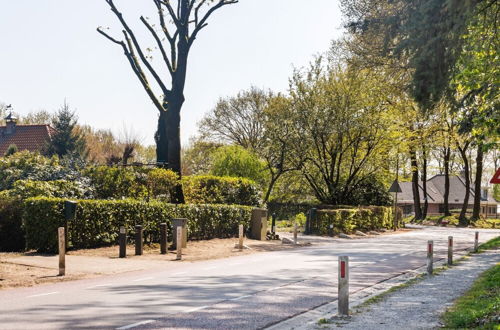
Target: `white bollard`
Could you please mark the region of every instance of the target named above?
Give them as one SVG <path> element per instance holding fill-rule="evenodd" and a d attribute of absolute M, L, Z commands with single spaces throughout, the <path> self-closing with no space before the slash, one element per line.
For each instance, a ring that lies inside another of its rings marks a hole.
<path fill-rule="evenodd" d="M 339 256 L 338 275 L 338 314 L 341 316 L 348 316 L 349 314 L 349 256 Z"/>
<path fill-rule="evenodd" d="M 428 275 L 432 275 L 433 273 L 433 241 L 431 240 L 429 240 L 427 244 L 427 271 Z"/>
<path fill-rule="evenodd" d="M 298 235 L 298 224 L 296 221 L 294 224 L 294 244 L 297 245 L 298 243 L 297 237 Z"/>
<path fill-rule="evenodd" d="M 177 226 L 176 229 L 176 239 L 177 244 L 176 245 L 177 251 L 177 255 L 176 260 L 181 260 L 182 258 L 182 226 Z"/>
<path fill-rule="evenodd" d="M 63 227 L 59 227 L 58 229 L 58 233 L 59 253 L 59 276 L 64 276 L 65 274 L 65 255 L 66 251 L 65 244 L 65 228 Z"/>
<path fill-rule="evenodd" d="M 239 240 L 238 247 L 240 251 L 243 250 L 244 231 L 244 229 L 243 225 L 239 225 Z"/>

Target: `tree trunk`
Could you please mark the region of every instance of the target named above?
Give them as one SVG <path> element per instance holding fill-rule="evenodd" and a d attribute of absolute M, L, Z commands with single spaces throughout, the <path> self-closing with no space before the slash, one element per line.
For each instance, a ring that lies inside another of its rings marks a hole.
<path fill-rule="evenodd" d="M 466 216 L 470 194 L 470 177 L 469 164 L 467 154 L 467 150 L 468 144 L 463 148 L 459 148 L 460 153 L 463 161 L 464 163 L 464 170 L 465 188 L 466 190 L 464 199 L 461 211 L 459 218 L 459 225 L 465 227 L 469 225 L 469 221 Z"/>
<path fill-rule="evenodd" d="M 445 147 L 444 152 L 444 172 L 445 178 L 444 189 L 444 216 L 451 216 L 451 213 L 449 209 L 449 203 L 450 181 L 449 172 L 451 148 L 449 147 Z"/>
<path fill-rule="evenodd" d="M 426 219 L 427 215 L 428 208 L 428 204 L 427 183 L 427 155 L 426 150 L 424 145 L 423 147 L 423 155 L 422 170 L 422 174 L 423 192 L 424 204 L 422 214 L 422 219 Z"/>
<path fill-rule="evenodd" d="M 483 161 L 484 155 L 483 148 L 483 144 L 479 143 L 477 148 L 476 165 L 476 175 L 475 179 L 474 198 L 474 204 L 472 218 L 471 220 L 474 221 L 479 220 L 480 216 L 481 200 L 481 187 L 483 167 Z"/>
<path fill-rule="evenodd" d="M 422 213 L 420 201 L 419 186 L 419 182 L 418 165 L 416 153 L 413 149 L 410 149 L 411 168 L 412 174 L 412 185 L 414 204 L 415 216 L 415 220 L 421 220 L 422 218 Z"/>

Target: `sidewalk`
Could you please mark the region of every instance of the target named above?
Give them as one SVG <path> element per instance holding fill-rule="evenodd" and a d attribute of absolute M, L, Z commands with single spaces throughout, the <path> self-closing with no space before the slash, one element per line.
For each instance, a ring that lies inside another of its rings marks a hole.
<path fill-rule="evenodd" d="M 344 319 L 335 317 L 337 313 L 337 301 L 328 304 L 273 326 L 269 329 L 385 329 L 431 329 L 440 327 L 440 316 L 446 308 L 452 305 L 453 301 L 462 295 L 470 288 L 474 281 L 480 274 L 500 261 L 500 255 L 498 250 L 490 250 L 479 254 L 473 255 L 468 259 L 437 275 L 426 277 L 414 284 L 389 294 L 380 301 L 364 307 L 358 307 L 371 296 L 379 294 L 391 287 L 402 283 L 415 275 L 407 274 L 380 284 L 379 288 L 373 287 L 370 294 L 359 292 L 351 296 L 351 308 L 352 316 Z M 424 266 L 416 271 L 420 273 L 425 271 Z M 439 267 L 439 263 L 434 265 Z M 317 322 L 322 318 L 322 322 Z"/>

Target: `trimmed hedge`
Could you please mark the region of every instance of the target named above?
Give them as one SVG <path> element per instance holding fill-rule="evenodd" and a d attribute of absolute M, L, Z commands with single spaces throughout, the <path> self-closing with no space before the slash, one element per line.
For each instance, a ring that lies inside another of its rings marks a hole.
<path fill-rule="evenodd" d="M 252 207 L 223 205 L 178 205 L 163 203 L 159 201 L 148 202 L 133 200 L 80 200 L 77 207 L 76 218 L 68 223 L 68 245 L 73 248 L 91 248 L 109 245 L 116 243 L 120 226 L 125 226 L 129 235 L 129 239 L 133 239 L 134 225 L 142 225 L 146 242 L 158 242 L 160 235 L 160 223 L 167 223 L 170 237 L 172 232 L 171 218 L 188 218 L 188 238 L 192 240 L 234 237 L 238 232 L 238 225 L 243 224 L 248 228 L 251 217 Z M 26 234 L 26 249 L 35 249 L 40 252 L 57 252 L 57 227 L 64 225 L 64 199 L 38 197 L 27 199 L 24 203 L 23 221 Z"/>
<path fill-rule="evenodd" d="M 316 220 L 312 222 L 311 230 L 314 234 L 327 235 L 330 233 L 329 225 L 333 225 L 333 233 L 345 233 L 347 234 L 355 232 L 356 230 L 365 231 L 375 230 L 383 228 L 389 229 L 393 228 L 394 220 L 393 211 L 392 207 L 373 206 L 356 209 L 328 209 L 318 210 Z M 401 210 L 398 208 L 398 228 L 401 224 L 402 216 Z"/>
<path fill-rule="evenodd" d="M 22 251 L 25 246 L 25 242 L 24 233 L 22 229 L 21 217 L 22 209 L 22 202 L 17 199 L 9 198 L 0 198 L 0 251 L 7 252 Z"/>
<path fill-rule="evenodd" d="M 260 192 L 255 182 L 245 178 L 208 176 L 188 176 L 182 178 L 182 183 L 184 195 L 187 203 L 198 204 L 232 204 L 256 206 L 260 205 Z"/>

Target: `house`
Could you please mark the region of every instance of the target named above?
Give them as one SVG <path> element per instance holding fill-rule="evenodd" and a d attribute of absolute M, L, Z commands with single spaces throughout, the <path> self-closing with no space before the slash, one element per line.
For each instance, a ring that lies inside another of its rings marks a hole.
<path fill-rule="evenodd" d="M 445 175 L 437 175 L 427 180 L 428 215 L 442 215 L 444 212 L 444 197 Z M 465 184 L 465 180 L 459 176 L 450 176 L 450 185 L 448 202 L 450 210 L 461 210 L 466 191 Z M 402 208 L 405 215 L 414 214 L 414 207 L 412 182 L 400 182 L 401 193 L 398 193 L 398 206 Z M 481 214 L 486 217 L 491 217 L 496 218 L 498 214 L 498 203 L 493 197 L 488 195 L 487 189 L 482 189 L 481 194 Z M 472 210 L 475 193 L 471 188 L 469 200 L 468 210 Z M 421 181 L 419 187 L 420 202 L 423 206 L 424 200 L 423 186 Z"/>
<path fill-rule="evenodd" d="M 26 150 L 33 152 L 41 152 L 47 141 L 50 141 L 55 131 L 50 125 L 17 125 L 17 118 L 11 113 L 5 117 L 6 126 L 0 126 L 0 157 L 4 156 L 10 145 L 16 145 L 19 151 Z"/>

